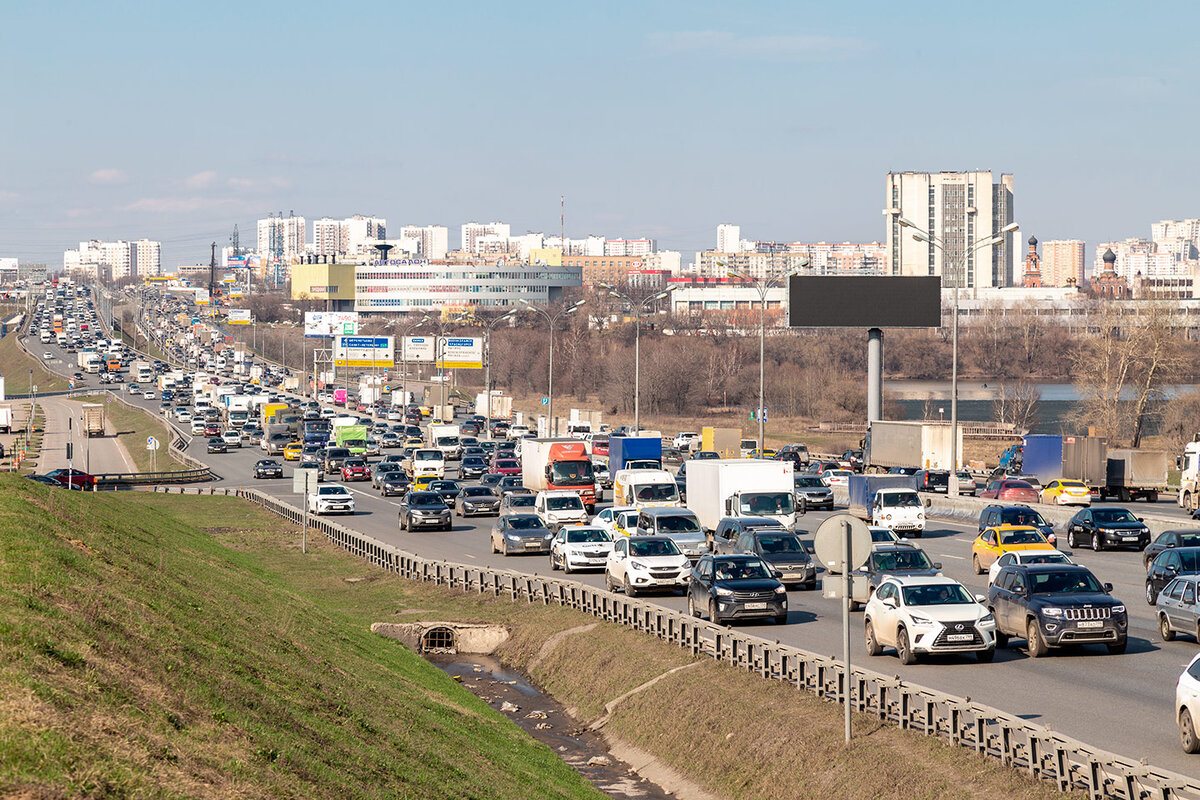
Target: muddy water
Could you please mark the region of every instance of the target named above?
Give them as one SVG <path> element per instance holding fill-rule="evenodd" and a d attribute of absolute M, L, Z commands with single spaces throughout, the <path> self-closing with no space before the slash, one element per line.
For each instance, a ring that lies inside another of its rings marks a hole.
<path fill-rule="evenodd" d="M 499 661 L 487 655 L 471 654 L 428 654 L 426 659 L 461 682 L 463 686 L 509 718 L 534 738 L 551 748 L 561 759 L 604 793 L 615 798 L 643 798 L 647 800 L 667 800 L 673 796 L 661 787 L 640 777 L 629 764 L 614 757 L 609 751 L 602 737 L 588 730 L 567 714 L 563 706 L 542 692 L 521 675 L 505 668 Z"/>

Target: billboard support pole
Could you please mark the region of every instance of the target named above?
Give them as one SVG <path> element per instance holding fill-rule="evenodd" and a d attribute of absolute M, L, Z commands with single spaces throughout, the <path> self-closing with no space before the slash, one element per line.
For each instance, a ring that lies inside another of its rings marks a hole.
<path fill-rule="evenodd" d="M 868 424 L 873 421 L 882 419 L 882 362 L 883 333 L 880 328 L 874 327 L 868 330 L 867 361 L 867 416 Z"/>

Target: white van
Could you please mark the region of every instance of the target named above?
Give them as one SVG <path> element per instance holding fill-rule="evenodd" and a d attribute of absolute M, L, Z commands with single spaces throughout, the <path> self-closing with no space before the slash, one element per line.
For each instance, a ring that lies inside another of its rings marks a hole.
<path fill-rule="evenodd" d="M 640 509 L 648 507 L 669 507 L 681 505 L 677 484 L 674 476 L 664 470 L 640 469 L 624 469 L 618 471 L 614 477 L 613 488 L 613 505 L 628 506 Z"/>

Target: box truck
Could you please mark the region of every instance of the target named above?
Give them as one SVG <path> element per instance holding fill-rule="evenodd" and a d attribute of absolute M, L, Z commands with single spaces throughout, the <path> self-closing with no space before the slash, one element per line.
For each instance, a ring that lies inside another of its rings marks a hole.
<path fill-rule="evenodd" d="M 848 512 L 865 520 L 868 524 L 919 537 L 923 534 L 926 520 L 925 507 L 913 486 L 913 477 L 902 475 L 856 475 L 849 476 L 848 489 L 849 499 Z"/>
<path fill-rule="evenodd" d="M 493 389 L 491 395 L 490 415 L 492 419 L 509 419 L 512 415 L 512 398 L 503 395 L 501 391 Z M 480 392 L 475 396 L 474 414 L 489 415 L 488 400 L 487 392 Z"/>
<path fill-rule="evenodd" d="M 722 517 L 743 516 L 765 517 L 776 521 L 787 530 L 794 530 L 796 519 L 793 466 L 791 462 L 756 459 L 729 458 L 690 460 L 686 472 L 686 506 L 694 512 L 705 531 L 714 531 Z"/>
<path fill-rule="evenodd" d="M 952 433 L 950 423 L 908 422 L 875 420 L 869 423 L 863 443 L 864 472 L 881 472 L 893 467 L 916 467 L 920 469 L 948 470 L 953 468 L 951 462 Z M 958 463 L 962 463 L 962 426 L 958 426 L 957 442 Z"/>
<path fill-rule="evenodd" d="M 699 450 L 719 453 L 720 459 L 730 459 L 740 457 L 740 450 L 741 430 L 737 428 L 703 427 L 701 431 Z"/>
<path fill-rule="evenodd" d="M 1157 502 L 1159 494 L 1166 491 L 1168 479 L 1168 454 L 1164 451 L 1150 451 L 1127 449 L 1115 449 L 1107 452 L 1106 465 L 1106 479 L 1104 485 L 1098 488 L 1101 501 L 1111 496 L 1123 502 L 1144 498 L 1149 502 Z"/>
<path fill-rule="evenodd" d="M 609 472 L 615 476 L 618 471 L 633 468 L 648 468 L 661 469 L 662 459 L 662 438 L 621 436 L 609 436 Z"/>
<path fill-rule="evenodd" d="M 562 489 L 575 491 L 579 494 L 589 514 L 594 513 L 597 497 L 594 469 L 584 443 L 575 439 L 551 438 L 521 440 L 522 484 L 533 492 Z"/>
<path fill-rule="evenodd" d="M 672 507 L 680 505 L 679 491 L 674 476 L 662 469 L 622 469 L 615 473 L 613 485 L 614 498 L 613 502 L 614 506 L 628 506 L 637 508 L 656 507 Z"/>
<path fill-rule="evenodd" d="M 440 450 L 446 460 L 460 459 L 462 454 L 461 435 L 461 427 L 456 424 L 450 424 L 432 423 L 427 428 L 427 440 L 429 446 Z"/>
<path fill-rule="evenodd" d="M 1092 487 L 1099 487 L 1105 484 L 1107 477 L 1107 454 L 1105 437 L 1042 435 L 1025 435 L 1023 442 L 1021 465 L 1021 474 L 1036 475 L 1043 485 L 1055 479 L 1079 480 Z"/>
<path fill-rule="evenodd" d="M 103 403 L 83 403 L 82 408 L 83 428 L 86 437 L 103 436 L 105 431 L 105 408 Z"/>

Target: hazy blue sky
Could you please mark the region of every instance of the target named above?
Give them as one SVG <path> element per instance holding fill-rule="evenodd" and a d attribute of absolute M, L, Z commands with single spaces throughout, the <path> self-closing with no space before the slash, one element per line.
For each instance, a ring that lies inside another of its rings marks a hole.
<path fill-rule="evenodd" d="M 1199 5 L 1192 3 L 743 3 L 681 2 L 597 3 L 19 2 L 0 0 L 0 32 L 5 62 L 0 81 L 0 254 L 61 264 L 61 250 L 89 237 L 162 239 L 164 267 L 207 260 L 209 240 L 225 245 L 235 222 L 252 244 L 254 219 L 279 210 L 315 217 L 371 212 L 399 224 L 446 224 L 454 247 L 462 221 L 506 220 L 516 232 L 558 229 L 559 195 L 567 195 L 567 235 L 650 236 L 684 253 L 713 246 L 718 222 L 739 222 L 746 238 L 835 241 L 882 239 L 885 172 L 892 170 L 990 169 L 1015 173 L 1016 216 L 1027 236 L 1097 240 L 1147 234 L 1158 218 L 1200 216 L 1196 148 Z"/>

